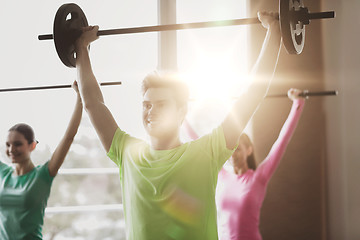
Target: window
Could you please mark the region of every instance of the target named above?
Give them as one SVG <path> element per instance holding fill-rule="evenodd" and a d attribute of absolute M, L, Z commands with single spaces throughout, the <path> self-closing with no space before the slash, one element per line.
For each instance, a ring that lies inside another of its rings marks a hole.
<path fill-rule="evenodd" d="M 224 118 L 233 99 L 239 92 L 234 91 L 234 86 L 240 85 L 248 72 L 247 57 L 247 26 L 227 26 L 227 27 L 196 29 L 177 32 L 177 38 L 178 70 L 184 74 L 192 93 L 187 120 L 194 128 L 199 135 L 207 133 L 220 124 Z M 246 1 L 225 0 L 198 0 L 196 1 L 186 0 L 177 1 L 177 21 L 182 23 L 187 22 L 198 22 L 223 20 L 243 18 L 246 17 Z"/>
<path fill-rule="evenodd" d="M 123 214 L 121 204 L 121 190 L 119 176 L 114 164 L 106 156 L 86 113 L 84 113 L 79 131 L 58 176 L 54 180 L 46 211 L 43 231 L 44 239 L 87 239 L 125 239 Z M 76 70 L 65 67 L 57 56 L 53 41 L 37 41 L 37 35 L 51 33 L 55 14 L 61 3 L 57 1 L 42 1 L 22 2 L 20 7 L 17 3 L 8 1 L 0 9 L 0 21 L 9 23 L 3 30 L 10 34 L 2 39 L 0 60 L 2 75 L 1 88 L 71 84 L 77 77 Z M 144 137 L 141 119 L 141 105 L 140 82 L 147 73 L 156 69 L 158 48 L 157 41 L 157 33 L 145 33 L 116 36 L 105 36 L 91 44 L 90 52 L 94 72 L 99 82 L 122 81 L 122 86 L 103 87 L 105 101 L 120 125 L 134 136 Z M 76 95 L 72 89 L 0 93 L 2 111 L 0 135 L 2 139 L 0 160 L 9 163 L 4 151 L 7 131 L 15 123 L 26 122 L 34 128 L 36 137 L 40 142 L 32 155 L 32 159 L 36 165 L 45 163 L 50 157 L 64 133 L 73 110 Z M 102 4 L 94 1 L 74 1 L 86 14 L 89 24 L 98 24 L 101 29 L 123 28 L 157 24 L 157 0 L 135 0 L 133 1 L 108 1 Z"/>
<path fill-rule="evenodd" d="M 43 231 L 44 239 L 48 240 L 71 239 L 109 239 L 125 239 L 123 215 L 121 201 L 121 190 L 118 169 L 107 157 L 99 141 L 86 113 L 84 113 L 78 133 L 61 169 L 54 181 L 46 211 Z M 178 69 L 189 77 L 193 100 L 190 105 L 188 120 L 200 135 L 209 131 L 222 120 L 226 111 L 220 97 L 227 94 L 227 90 L 231 89 L 234 81 L 241 79 L 247 73 L 246 56 L 246 26 L 234 26 L 217 28 L 177 31 L 177 55 Z M 7 22 L 11 19 L 11 24 L 2 25 L 2 31 L 8 33 L 2 38 L 0 62 L 3 77 L 0 84 L 1 88 L 71 84 L 76 78 L 76 70 L 65 67 L 58 58 L 53 41 L 37 41 L 37 35 L 51 33 L 55 14 L 60 5 L 58 1 L 35 1 L 23 2 L 20 8 L 16 2 L 6 1 L 0 9 L 0 22 Z M 105 36 L 91 44 L 91 58 L 94 72 L 99 82 L 122 81 L 122 86 L 102 87 L 105 101 L 120 126 L 133 136 L 146 139 L 141 120 L 141 101 L 140 84 L 145 75 L 157 68 L 159 50 L 157 33 L 141 33 L 127 35 Z M 40 142 L 32 155 L 32 159 L 36 165 L 45 163 L 51 156 L 64 133 L 75 103 L 75 95 L 72 89 L 1 93 L 2 111 L 0 135 L 6 143 L 7 130 L 17 122 L 26 122 L 34 128 L 36 137 Z M 99 25 L 101 29 L 123 28 L 158 24 L 158 0 L 112 1 L 103 4 L 89 1 L 73 1 L 82 8 L 90 25 Z M 177 23 L 210 21 L 245 17 L 245 1 L 225 0 L 179 0 L 176 5 Z M 2 161 L 8 162 L 4 152 L 5 144 L 0 146 Z M 207 96 L 218 96 L 220 100 L 212 100 Z"/>

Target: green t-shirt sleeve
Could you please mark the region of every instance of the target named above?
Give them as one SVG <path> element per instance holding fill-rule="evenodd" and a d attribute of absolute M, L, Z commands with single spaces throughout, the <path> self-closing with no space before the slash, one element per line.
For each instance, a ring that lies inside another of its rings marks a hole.
<path fill-rule="evenodd" d="M 7 165 L 0 160 L 0 171 L 3 171 L 1 170 L 7 166 Z"/>
<path fill-rule="evenodd" d="M 230 158 L 237 146 L 232 149 L 228 149 L 226 145 L 226 142 L 223 129 L 221 125 L 219 127 L 215 129 L 218 141 L 218 143 L 217 143 L 220 149 L 221 149 L 218 154 L 219 154 L 217 158 L 216 157 L 217 162 L 216 163 L 219 171 L 227 160 Z"/>
<path fill-rule="evenodd" d="M 120 169 L 122 165 L 122 151 L 124 147 L 126 139 L 129 136 L 124 132 L 119 129 L 121 128 L 118 128 L 115 133 L 112 141 L 111 146 L 107 155 Z"/>
<path fill-rule="evenodd" d="M 49 162 L 48 160 L 44 165 L 41 166 L 39 172 L 41 177 L 47 181 L 51 183 L 52 183 L 52 182 L 55 177 L 56 176 L 51 176 L 49 170 L 48 166 Z"/>
<path fill-rule="evenodd" d="M 200 138 L 200 141 L 206 141 L 205 145 L 208 145 L 207 149 L 209 149 L 208 155 L 209 153 L 209 158 L 214 162 L 212 163 L 216 166 L 217 172 L 221 169 L 223 165 L 231 156 L 236 147 L 233 149 L 229 149 L 226 147 L 226 143 L 224 134 L 221 124 L 220 126 L 214 129 L 209 135 L 205 136 L 202 138 Z"/>
<path fill-rule="evenodd" d="M 7 170 L 11 167 L 10 166 L 1 161 L 0 162 L 0 176 L 1 178 L 3 174 L 5 171 L 9 171 Z"/>

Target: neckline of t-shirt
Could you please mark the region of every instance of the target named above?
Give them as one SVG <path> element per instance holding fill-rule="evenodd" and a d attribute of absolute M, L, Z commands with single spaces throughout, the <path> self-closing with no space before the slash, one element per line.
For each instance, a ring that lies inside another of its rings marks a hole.
<path fill-rule="evenodd" d="M 176 150 L 180 149 L 181 147 L 187 144 L 188 143 L 180 143 L 182 144 L 174 148 L 170 149 L 159 150 L 153 149 L 150 145 L 149 149 L 151 150 L 149 150 L 152 155 L 154 153 L 159 154 L 168 153 L 173 151 Z"/>
<path fill-rule="evenodd" d="M 33 172 L 36 168 L 36 166 L 33 167 L 35 168 L 33 168 L 28 172 L 22 175 L 14 175 L 15 170 L 14 168 L 11 174 L 12 177 L 16 178 L 20 178 L 28 175 Z"/>

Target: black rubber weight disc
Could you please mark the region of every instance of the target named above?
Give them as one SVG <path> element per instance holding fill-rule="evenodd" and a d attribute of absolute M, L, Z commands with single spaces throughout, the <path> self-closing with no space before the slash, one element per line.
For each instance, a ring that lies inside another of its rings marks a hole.
<path fill-rule="evenodd" d="M 295 19 L 294 12 L 299 10 L 301 7 L 305 7 L 302 0 L 280 0 L 279 12 L 281 32 L 283 40 L 284 45 L 286 49 L 289 54 L 300 54 L 304 48 L 305 38 L 305 25 Z"/>
<path fill-rule="evenodd" d="M 69 67 L 76 67 L 76 59 L 75 48 L 74 44 L 77 38 L 80 36 L 82 28 L 88 26 L 88 23 L 85 15 L 81 8 L 75 4 L 71 3 L 62 5 L 58 10 L 55 16 L 54 25 L 53 27 L 54 41 L 57 53 L 59 57 L 64 64 Z"/>

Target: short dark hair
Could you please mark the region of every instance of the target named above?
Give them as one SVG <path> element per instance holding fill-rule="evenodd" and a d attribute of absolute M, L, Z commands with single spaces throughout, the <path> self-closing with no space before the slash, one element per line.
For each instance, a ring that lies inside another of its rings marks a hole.
<path fill-rule="evenodd" d="M 149 88 L 168 88 L 172 90 L 174 94 L 175 99 L 179 107 L 186 106 L 189 98 L 189 90 L 187 85 L 184 81 L 180 80 L 180 79 L 176 73 L 162 72 L 154 71 L 146 76 L 143 80 L 142 85 L 142 93 L 143 97 L 144 95 Z"/>
<path fill-rule="evenodd" d="M 34 142 L 37 142 L 35 138 L 35 135 L 33 130 L 32 127 L 27 124 L 23 123 L 18 123 L 10 128 L 9 131 L 16 131 L 22 134 L 28 142 L 30 144 Z"/>
<path fill-rule="evenodd" d="M 252 147 L 252 152 L 247 158 L 247 162 L 248 168 L 253 169 L 251 170 L 256 170 L 257 165 L 256 164 L 255 156 L 254 151 L 254 147 L 252 142 L 249 137 L 246 133 L 242 133 L 240 137 L 240 142 L 244 144 L 247 148 Z"/>

